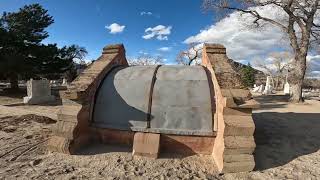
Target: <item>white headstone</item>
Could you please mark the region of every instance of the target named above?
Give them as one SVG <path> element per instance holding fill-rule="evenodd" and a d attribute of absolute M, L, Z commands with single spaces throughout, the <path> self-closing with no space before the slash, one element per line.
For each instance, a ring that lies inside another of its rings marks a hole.
<path fill-rule="evenodd" d="M 267 79 L 265 88 L 263 92 L 263 94 L 271 94 L 273 89 L 271 83 L 271 76 L 268 76 Z"/>
<path fill-rule="evenodd" d="M 284 94 L 287 94 L 285 95 L 290 94 L 290 86 L 288 82 L 287 81 L 284 87 Z"/>
<path fill-rule="evenodd" d="M 252 91 L 254 92 L 258 92 L 260 88 L 260 86 L 256 86 L 256 84 L 254 84 L 254 87 Z"/>
<path fill-rule="evenodd" d="M 66 78 L 63 78 L 62 85 L 66 86 L 67 85 L 67 81 Z"/>
<path fill-rule="evenodd" d="M 263 84 L 262 83 L 259 87 L 259 88 L 258 92 L 260 93 L 264 93 L 263 92 L 265 88 Z"/>
<path fill-rule="evenodd" d="M 48 80 L 32 80 L 31 78 L 31 80 L 27 82 L 27 96 L 23 98 L 23 102 L 26 104 L 41 104 L 51 102 L 55 100 L 55 97 L 51 95 L 51 89 Z"/>

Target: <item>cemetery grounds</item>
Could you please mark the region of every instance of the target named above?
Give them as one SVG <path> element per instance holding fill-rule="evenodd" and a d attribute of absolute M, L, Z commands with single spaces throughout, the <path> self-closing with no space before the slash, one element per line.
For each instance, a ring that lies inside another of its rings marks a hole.
<path fill-rule="evenodd" d="M 255 171 L 245 173 L 223 174 L 218 174 L 211 157 L 198 155 L 185 157 L 181 156 L 176 156 L 172 159 L 165 154 L 161 155 L 157 161 L 138 157 L 132 158 L 130 149 L 105 145 L 94 145 L 84 148 L 76 155 L 70 155 L 47 152 L 45 146 L 55 122 L 57 112 L 61 106 L 57 103 L 43 106 L 31 105 L 22 105 L 23 94 L 4 95 L 0 93 L 0 179 L 320 179 L 320 101 L 314 100 L 308 100 L 303 104 L 289 104 L 286 97 L 282 95 L 255 96 L 255 99 L 261 103 L 261 108 L 253 112 L 253 118 L 256 126 L 255 139 L 257 146 L 254 154 L 256 165 Z"/>

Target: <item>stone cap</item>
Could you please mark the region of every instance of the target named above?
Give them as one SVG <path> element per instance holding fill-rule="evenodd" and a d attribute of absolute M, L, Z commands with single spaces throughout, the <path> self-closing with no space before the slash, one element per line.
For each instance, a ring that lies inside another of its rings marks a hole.
<path fill-rule="evenodd" d="M 260 107 L 260 105 L 257 101 L 253 99 L 251 94 L 249 90 L 243 89 L 221 89 L 222 97 L 223 95 L 226 99 L 225 107 L 238 108 L 243 108 L 256 109 Z"/>
<path fill-rule="evenodd" d="M 226 54 L 226 48 L 222 45 L 220 44 L 206 43 L 205 42 L 204 47 L 206 53 L 215 54 Z"/>
<path fill-rule="evenodd" d="M 103 48 L 103 50 L 102 54 L 112 54 L 122 52 L 124 53 L 125 51 L 124 45 L 122 44 L 110 44 L 112 45 L 108 45 Z"/>

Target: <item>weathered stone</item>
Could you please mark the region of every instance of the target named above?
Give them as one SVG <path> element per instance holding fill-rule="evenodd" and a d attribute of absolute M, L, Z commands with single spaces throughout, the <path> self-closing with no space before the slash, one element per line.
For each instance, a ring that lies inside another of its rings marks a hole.
<path fill-rule="evenodd" d="M 217 54 L 226 54 L 226 49 L 223 45 L 217 44 L 205 44 L 206 48 L 206 52 L 208 53 Z"/>
<path fill-rule="evenodd" d="M 252 136 L 254 132 L 255 128 L 255 125 L 253 121 L 252 116 L 242 116 L 230 115 L 226 115 L 224 116 L 225 124 L 225 130 L 224 132 L 225 136 Z M 229 139 L 230 138 L 226 139 L 229 140 Z"/>
<path fill-rule="evenodd" d="M 227 173 L 241 172 L 252 171 L 254 169 L 255 165 L 254 161 L 243 161 L 239 162 L 234 162 L 228 163 L 224 163 L 224 166 L 222 172 Z"/>
<path fill-rule="evenodd" d="M 271 84 L 271 76 L 268 76 L 267 79 L 265 88 L 263 92 L 263 94 L 269 95 L 267 94 L 272 94 L 273 88 Z"/>
<path fill-rule="evenodd" d="M 290 85 L 287 81 L 284 86 L 284 94 L 288 95 L 289 93 L 290 95 Z"/>
<path fill-rule="evenodd" d="M 54 130 L 55 135 L 49 140 L 48 147 L 51 150 L 67 153 L 74 153 L 75 150 L 89 142 L 96 135 L 90 133 L 90 128 L 89 124 L 90 120 L 90 113 L 94 100 L 95 93 L 98 88 L 100 83 L 112 68 L 119 65 L 127 65 L 127 62 L 125 58 L 125 51 L 122 45 L 117 45 L 104 48 L 104 51 L 114 50 L 118 48 L 117 52 L 109 54 L 109 53 L 101 55 L 98 60 L 93 63 L 74 80 L 70 85 L 67 90 L 60 93 L 61 98 L 63 98 L 62 102 L 64 103 L 58 115 L 58 121 Z"/>
<path fill-rule="evenodd" d="M 27 82 L 27 94 L 29 95 L 23 98 L 23 102 L 26 104 L 41 104 L 53 102 L 55 99 L 55 97 L 51 95 L 51 90 L 50 85 L 48 80 L 35 80 L 31 79 L 31 80 Z"/>
<path fill-rule="evenodd" d="M 251 98 L 251 94 L 249 90 L 243 89 L 222 89 L 222 95 L 225 97 L 233 97 L 242 98 L 246 98 L 250 99 Z"/>
<path fill-rule="evenodd" d="M 235 154 L 252 154 L 256 146 L 253 136 L 226 136 L 225 138 L 224 136 L 225 148 L 225 153 L 226 155 Z"/>
<path fill-rule="evenodd" d="M 245 101 L 244 103 L 237 106 L 238 108 L 249 109 L 256 109 L 260 107 L 260 105 L 256 100 L 252 99 Z"/>
<path fill-rule="evenodd" d="M 250 108 L 244 109 L 246 108 L 227 108 L 227 107 L 223 109 L 223 114 L 226 115 L 244 116 L 251 116 L 252 114 L 252 109 Z"/>
<path fill-rule="evenodd" d="M 54 151 L 61 152 L 66 154 L 70 154 L 70 153 L 69 149 L 71 144 L 71 140 L 63 137 L 55 136 L 51 136 L 47 144 L 47 149 L 50 151 Z"/>
<path fill-rule="evenodd" d="M 74 129 L 76 128 L 77 124 L 77 122 L 63 121 L 58 121 L 53 129 L 53 133 L 58 136 L 64 137 L 69 139 L 73 139 L 74 137 Z"/>
<path fill-rule="evenodd" d="M 177 135 L 173 135 L 161 134 L 160 141 L 160 150 L 165 152 L 172 153 L 177 153 L 186 155 L 199 154 L 204 154 L 208 155 L 212 154 L 213 146 L 215 137 L 211 136 L 203 137 L 205 136 L 193 136 Z"/>
<path fill-rule="evenodd" d="M 232 155 L 224 155 L 224 162 L 230 163 L 233 162 L 254 162 L 254 158 L 253 155 L 245 154 L 234 154 Z"/>
<path fill-rule="evenodd" d="M 133 149 L 133 153 L 132 151 L 133 156 L 143 156 L 151 158 L 157 158 L 158 156 L 160 144 L 160 134 L 147 133 L 143 133 L 137 132 L 134 136 Z"/>

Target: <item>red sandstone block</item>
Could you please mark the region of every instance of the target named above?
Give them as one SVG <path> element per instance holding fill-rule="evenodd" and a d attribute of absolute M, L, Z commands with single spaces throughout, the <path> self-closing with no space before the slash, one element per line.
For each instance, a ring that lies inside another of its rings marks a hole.
<path fill-rule="evenodd" d="M 153 158 L 157 159 L 156 158 L 158 157 L 160 142 L 160 134 L 148 133 L 144 133 L 138 132 L 134 134 L 133 149 L 133 153 L 132 151 L 133 156 L 137 155 L 138 156 L 143 156 Z"/>

